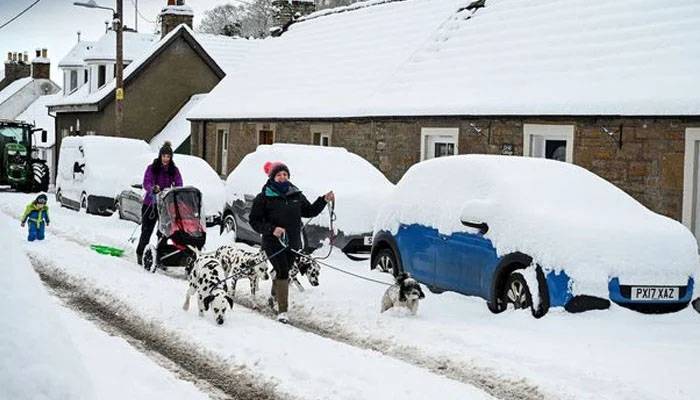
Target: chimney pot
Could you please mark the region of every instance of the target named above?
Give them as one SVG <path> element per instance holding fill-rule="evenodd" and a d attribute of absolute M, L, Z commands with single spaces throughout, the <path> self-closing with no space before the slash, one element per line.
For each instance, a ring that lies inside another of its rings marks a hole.
<path fill-rule="evenodd" d="M 42 58 L 46 58 L 48 57 L 47 54 L 48 51 L 47 48 L 43 48 L 41 52 L 42 56 Z"/>
<path fill-rule="evenodd" d="M 11 61 L 12 59 L 12 52 L 8 52 L 7 55 L 7 61 Z"/>
<path fill-rule="evenodd" d="M 25 51 L 24 54 L 24 62 L 28 62 L 29 61 L 28 52 Z"/>
<path fill-rule="evenodd" d="M 35 52 L 35 57 L 37 58 L 41 57 L 41 51 L 40 49 L 36 49 Z"/>

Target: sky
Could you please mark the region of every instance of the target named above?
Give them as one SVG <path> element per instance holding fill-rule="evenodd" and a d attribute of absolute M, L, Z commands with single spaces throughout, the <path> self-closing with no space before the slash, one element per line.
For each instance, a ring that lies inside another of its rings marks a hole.
<path fill-rule="evenodd" d="M 60 85 L 61 81 L 57 64 L 77 42 L 77 31 L 81 31 L 81 40 L 97 40 L 105 31 L 105 21 L 111 20 L 110 11 L 77 7 L 72 4 L 75 0 L 41 0 L 37 5 L 0 31 L 0 59 L 5 60 L 8 52 L 28 52 L 31 61 L 34 55 L 34 50 L 38 48 L 47 48 L 51 64 L 51 78 Z M 167 0 L 123 0 L 125 23 L 128 27 L 134 27 L 135 13 L 134 3 L 138 3 L 139 11 L 142 16 L 138 20 L 138 32 L 150 33 L 155 30 L 155 22 L 160 9 L 167 4 Z M 29 5 L 35 0 L 0 0 L 0 26 Z M 186 0 L 186 4 L 193 8 L 195 15 L 195 29 L 199 23 L 204 12 L 218 5 L 233 2 L 225 0 Z M 97 4 L 115 8 L 116 0 L 96 0 Z"/>

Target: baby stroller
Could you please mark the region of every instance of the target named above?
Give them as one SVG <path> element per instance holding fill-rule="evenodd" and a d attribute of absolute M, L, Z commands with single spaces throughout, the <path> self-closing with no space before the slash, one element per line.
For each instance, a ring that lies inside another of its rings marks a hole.
<path fill-rule="evenodd" d="M 183 187 L 169 189 L 159 193 L 156 199 L 158 218 L 158 240 L 156 245 L 151 244 L 146 249 L 143 255 L 143 265 L 145 269 L 154 272 L 159 268 L 165 270 L 169 267 L 185 267 L 188 275 L 196 258 L 196 251 L 203 249 L 206 239 L 205 219 L 202 210 L 202 193 L 195 187 Z"/>

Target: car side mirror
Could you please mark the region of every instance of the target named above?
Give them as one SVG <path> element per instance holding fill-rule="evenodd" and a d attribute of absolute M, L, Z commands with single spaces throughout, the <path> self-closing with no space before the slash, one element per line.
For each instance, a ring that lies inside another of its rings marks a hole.
<path fill-rule="evenodd" d="M 478 229 L 481 234 L 485 234 L 489 231 L 489 227 L 487 223 L 483 222 L 477 222 L 461 220 L 461 223 L 465 226 L 472 228 Z"/>
<path fill-rule="evenodd" d="M 132 184 L 131 187 L 135 189 L 143 189 L 143 188 L 142 184 Z"/>

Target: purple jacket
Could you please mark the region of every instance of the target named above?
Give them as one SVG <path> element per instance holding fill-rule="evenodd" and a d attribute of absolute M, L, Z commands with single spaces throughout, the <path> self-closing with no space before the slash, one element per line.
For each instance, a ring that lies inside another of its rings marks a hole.
<path fill-rule="evenodd" d="M 161 189 L 161 190 L 172 187 L 179 187 L 183 186 L 182 178 L 178 168 L 173 164 L 169 165 L 168 169 L 162 168 L 156 171 L 153 164 L 151 164 L 146 169 L 143 180 L 143 188 L 146 193 L 143 201 L 144 205 L 149 206 L 153 204 L 155 197 L 153 193 L 152 193 L 154 186 L 158 185 Z M 175 168 L 174 173 L 170 175 L 169 168 Z"/>

